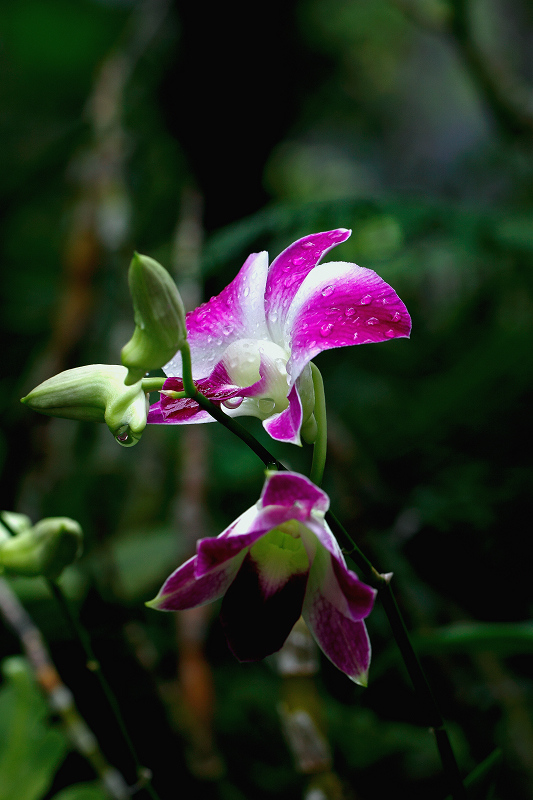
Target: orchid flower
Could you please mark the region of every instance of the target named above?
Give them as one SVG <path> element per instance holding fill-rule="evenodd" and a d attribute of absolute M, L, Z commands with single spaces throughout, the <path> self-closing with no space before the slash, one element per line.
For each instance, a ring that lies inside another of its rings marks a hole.
<path fill-rule="evenodd" d="M 409 336 L 410 318 L 405 306 L 393 289 L 371 270 L 347 262 L 318 263 L 324 254 L 350 237 L 350 230 L 339 229 L 309 235 L 293 243 L 269 265 L 267 252 L 250 255 L 235 278 L 222 292 L 187 315 L 186 324 L 191 354 L 193 378 L 199 390 L 231 416 L 250 415 L 260 418 L 271 438 L 300 445 L 300 431 L 308 422 L 311 430 L 314 404 L 314 392 L 309 361 L 322 351 L 337 347 L 374 342 Z M 172 397 L 172 393 L 183 390 L 181 352 L 163 368 L 168 377 L 160 401 L 151 406 L 148 423 L 196 423 L 214 421 L 193 399 Z"/>
<path fill-rule="evenodd" d="M 155 599 L 147 605 L 160 610 L 172 611 L 192 608 L 222 598 L 221 621 L 231 650 L 240 661 L 256 661 L 280 649 L 301 614 L 319 646 L 328 658 L 355 682 L 365 685 L 370 658 L 370 645 L 364 621 L 373 606 L 376 591 L 359 580 L 356 574 L 348 569 L 338 544 L 324 518 L 329 505 L 329 497 L 303 475 L 291 472 L 268 473 L 259 502 L 243 514 L 217 537 L 201 539 L 197 544 L 197 553 L 169 576 Z"/>

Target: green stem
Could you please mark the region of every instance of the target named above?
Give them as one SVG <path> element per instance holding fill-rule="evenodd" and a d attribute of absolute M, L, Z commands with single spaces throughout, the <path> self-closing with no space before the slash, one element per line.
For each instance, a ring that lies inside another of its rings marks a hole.
<path fill-rule="evenodd" d="M 72 612 L 63 591 L 55 581 L 47 579 L 48 587 L 56 600 L 74 636 L 79 642 L 86 655 L 88 668 L 95 673 L 125 742 L 136 767 L 138 779 L 153 800 L 161 800 L 151 784 L 151 772 L 141 765 L 134 746 L 121 713 L 117 700 L 101 669 L 93 650 L 87 632 Z"/>
<path fill-rule="evenodd" d="M 160 377 L 150 377 L 142 379 L 142 388 L 144 392 L 153 392 L 158 391 L 163 388 L 166 378 Z"/>
<path fill-rule="evenodd" d="M 314 444 L 310 478 L 315 485 L 320 486 L 322 481 L 325 466 L 327 450 L 327 421 L 325 395 L 323 379 L 319 370 L 314 363 L 311 363 L 311 367 L 315 399 L 314 414 L 316 421 L 318 430 L 316 439 Z"/>

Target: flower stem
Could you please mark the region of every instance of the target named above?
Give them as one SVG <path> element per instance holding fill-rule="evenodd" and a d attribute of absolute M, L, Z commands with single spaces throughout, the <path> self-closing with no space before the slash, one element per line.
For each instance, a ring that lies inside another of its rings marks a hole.
<path fill-rule="evenodd" d="M 60 586 L 54 581 L 47 579 L 48 586 L 60 608 L 74 636 L 79 642 L 86 655 L 88 668 L 95 673 L 125 742 L 136 767 L 139 788 L 144 787 L 153 800 L 159 800 L 159 796 L 151 785 L 151 771 L 141 764 L 123 718 L 116 698 L 102 671 L 92 648 L 88 634 L 72 612 L 68 602 Z"/>
<path fill-rule="evenodd" d="M 316 486 L 320 486 L 322 481 L 325 466 L 327 450 L 327 422 L 325 396 L 323 379 L 319 370 L 314 363 L 311 363 L 311 367 L 315 399 L 314 415 L 317 423 L 318 434 L 314 444 L 310 478 Z"/>
<path fill-rule="evenodd" d="M 163 388 L 166 378 L 162 377 L 148 377 L 142 379 L 142 388 L 145 393 L 158 391 Z"/>

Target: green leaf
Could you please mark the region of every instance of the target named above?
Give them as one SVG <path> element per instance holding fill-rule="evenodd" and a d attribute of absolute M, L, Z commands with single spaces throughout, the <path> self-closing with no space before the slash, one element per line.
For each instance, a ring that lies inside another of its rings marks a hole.
<path fill-rule="evenodd" d="M 0 691 L 0 800 L 40 800 L 47 790 L 68 749 L 66 737 L 58 727 L 49 724 L 47 703 L 40 693 L 27 662 L 23 657 L 11 657 L 3 661 L 2 668 L 6 682 Z"/>

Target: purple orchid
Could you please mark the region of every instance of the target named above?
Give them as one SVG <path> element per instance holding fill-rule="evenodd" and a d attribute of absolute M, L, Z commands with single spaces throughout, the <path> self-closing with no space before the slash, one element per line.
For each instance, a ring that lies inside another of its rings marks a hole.
<path fill-rule="evenodd" d="M 370 645 L 364 621 L 372 609 L 376 592 L 348 569 L 338 544 L 324 518 L 330 499 L 306 477 L 292 472 L 268 473 L 260 501 L 243 514 L 216 538 L 204 538 L 197 543 L 197 554 L 171 574 L 149 606 L 164 611 L 184 610 L 222 598 L 221 620 L 230 648 L 240 661 L 256 661 L 280 649 L 301 614 L 318 644 L 328 658 L 357 684 L 365 685 L 370 659 Z"/>
<path fill-rule="evenodd" d="M 250 255 L 236 277 L 221 293 L 187 315 L 186 324 L 191 352 L 193 377 L 199 390 L 231 416 L 248 415 L 259 417 L 271 438 L 300 445 L 300 429 L 313 419 L 314 393 L 309 361 L 323 350 L 350 345 L 385 341 L 392 338 L 409 336 L 411 323 L 406 307 L 392 288 L 373 271 L 347 262 L 318 263 L 324 254 L 350 237 L 350 230 L 338 229 L 332 231 L 312 234 L 298 240 L 281 253 L 269 267 L 267 252 Z M 196 423 L 213 421 L 212 417 L 191 399 L 178 399 L 162 394 L 160 401 L 151 406 L 148 423 Z M 163 391 L 182 391 L 181 356 L 179 352 L 164 368 L 168 377 Z"/>

